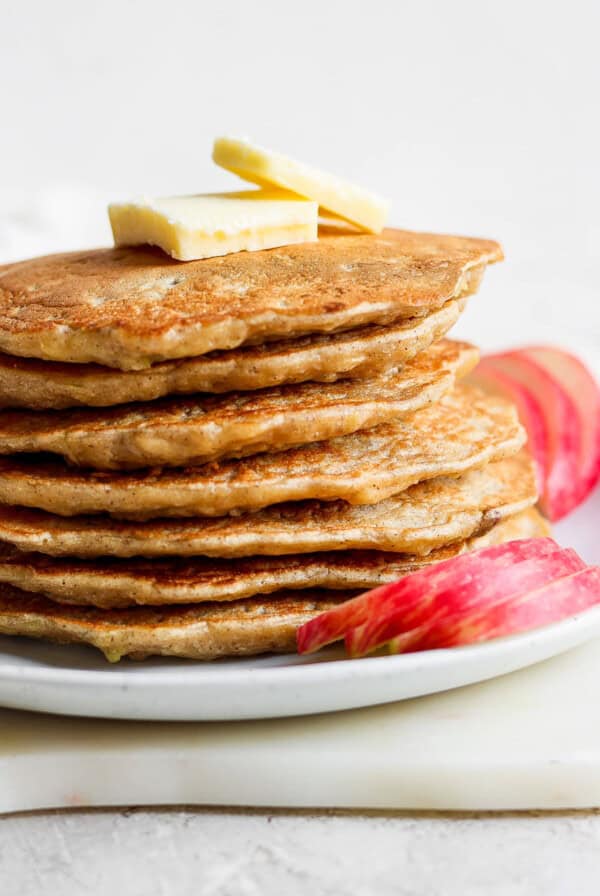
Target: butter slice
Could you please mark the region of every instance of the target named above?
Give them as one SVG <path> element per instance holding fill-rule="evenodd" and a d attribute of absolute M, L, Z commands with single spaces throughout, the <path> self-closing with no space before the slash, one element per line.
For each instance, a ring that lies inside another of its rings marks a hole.
<path fill-rule="evenodd" d="M 245 140 L 226 137 L 220 137 L 215 140 L 213 148 L 213 160 L 222 167 L 234 173 L 243 179 L 262 186 L 275 186 L 316 201 L 325 212 L 338 216 L 366 231 L 376 233 L 381 232 L 387 220 L 389 205 L 385 200 L 359 187 Z"/>
<path fill-rule="evenodd" d="M 183 261 L 219 256 L 244 250 L 253 251 L 317 239 L 318 217 L 318 204 L 284 191 L 270 189 L 139 200 L 109 205 L 109 214 L 115 246 L 150 244 L 157 246 L 175 259 Z"/>

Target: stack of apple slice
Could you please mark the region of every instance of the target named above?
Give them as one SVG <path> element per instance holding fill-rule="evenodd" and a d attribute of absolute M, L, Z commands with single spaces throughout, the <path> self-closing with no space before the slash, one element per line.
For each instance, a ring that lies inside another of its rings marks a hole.
<path fill-rule="evenodd" d="M 519 632 L 556 622 L 600 603 L 600 567 L 588 567 L 573 550 L 562 548 L 550 538 L 535 538 L 510 542 L 471 552 L 426 568 L 388 585 L 382 586 L 344 603 L 308 622 L 299 629 L 297 638 L 299 654 L 313 652 L 330 643 L 344 639 L 351 656 L 362 656 L 385 645 L 394 653 L 464 645 Z"/>
<path fill-rule="evenodd" d="M 551 347 L 533 347 L 485 356 L 476 369 L 474 377 L 485 388 L 500 391 L 514 402 L 529 435 L 529 447 L 537 466 L 541 507 L 547 517 L 554 521 L 561 519 L 581 503 L 591 492 L 600 479 L 600 390 L 593 376 L 579 360 L 563 350 Z"/>

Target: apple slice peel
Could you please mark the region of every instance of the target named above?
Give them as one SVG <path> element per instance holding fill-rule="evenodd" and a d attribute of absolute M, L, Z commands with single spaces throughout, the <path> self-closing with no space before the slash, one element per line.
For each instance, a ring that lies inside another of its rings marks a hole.
<path fill-rule="evenodd" d="M 481 360 L 473 375 L 474 380 L 484 387 L 499 391 L 512 400 L 528 433 L 530 450 L 536 463 L 541 497 L 540 504 L 546 515 L 553 521 L 563 518 L 585 500 L 600 480 L 600 389 L 594 377 L 579 359 L 560 349 L 547 346 L 533 346 L 517 350 L 488 355 Z"/>
<path fill-rule="evenodd" d="M 509 635 L 558 622 L 565 618 L 585 611 L 600 603 L 600 567 L 588 567 L 555 580 L 532 592 L 502 603 L 465 619 L 460 627 L 449 636 L 438 641 L 436 647 L 446 647 L 459 646 Z"/>
<path fill-rule="evenodd" d="M 343 637 L 350 655 L 361 656 L 385 645 L 394 653 L 458 646 L 511 634 L 556 622 L 600 603 L 600 567 L 588 567 L 574 550 L 560 548 L 551 538 L 534 538 L 514 541 L 468 553 L 405 577 L 395 583 L 372 590 L 313 619 L 298 630 L 298 649 L 300 653 L 310 652 Z"/>
<path fill-rule="evenodd" d="M 546 459 L 543 486 L 540 503 L 546 514 L 555 520 L 564 516 L 572 509 L 578 489 L 573 487 L 578 477 L 578 461 L 580 454 L 580 428 L 577 422 L 575 407 L 559 384 L 538 364 L 519 351 L 495 356 L 488 356 L 485 360 L 486 365 L 498 369 L 530 393 L 539 408 L 545 422 L 546 444 Z"/>
<path fill-rule="evenodd" d="M 487 391 L 499 392 L 511 401 L 516 406 L 519 417 L 527 432 L 528 438 L 528 447 L 535 463 L 538 493 L 542 495 L 546 478 L 547 468 L 547 447 L 549 438 L 546 421 L 540 404 L 532 393 L 509 375 L 486 358 L 481 358 L 473 378 Z"/>
<path fill-rule="evenodd" d="M 489 576 L 493 571 L 500 575 L 507 563 L 513 564 L 526 559 L 553 554 L 560 548 L 552 538 L 532 538 L 503 543 L 461 555 L 420 570 L 393 583 L 381 586 L 344 603 L 324 613 L 299 628 L 298 635 L 298 648 L 300 653 L 313 652 L 328 644 L 340 639 L 352 628 L 365 624 L 373 614 L 384 613 L 388 604 L 403 601 L 406 610 L 419 604 L 424 593 L 432 595 L 441 590 L 467 583 L 473 575 L 474 562 L 486 563 Z"/>
<path fill-rule="evenodd" d="M 550 372 L 570 396 L 573 405 L 577 408 L 581 430 L 580 451 L 580 493 L 578 497 L 580 503 L 591 492 L 600 479 L 600 389 L 594 378 L 578 358 L 563 350 L 547 346 L 535 346 L 524 349 L 523 353 Z"/>
<path fill-rule="evenodd" d="M 438 591 L 433 598 L 426 594 L 420 605 L 413 612 L 405 613 L 402 606 L 388 608 L 387 612 L 379 613 L 369 622 L 348 632 L 345 639 L 347 649 L 351 655 L 358 656 L 368 653 L 391 641 L 399 635 L 408 635 L 404 649 L 426 649 L 437 644 L 456 619 L 462 621 L 466 616 L 532 590 L 556 579 L 584 569 L 586 563 L 573 551 L 557 548 L 554 552 L 524 560 L 513 562 L 499 573 L 484 561 L 474 565 L 471 580 Z"/>

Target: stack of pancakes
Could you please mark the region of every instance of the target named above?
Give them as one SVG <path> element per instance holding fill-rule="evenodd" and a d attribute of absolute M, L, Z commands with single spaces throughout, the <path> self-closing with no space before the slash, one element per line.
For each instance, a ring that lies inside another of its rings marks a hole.
<path fill-rule="evenodd" d="M 486 265 L 501 258 L 500 246 L 490 241 L 387 230 L 377 237 L 327 231 L 318 242 L 179 264 L 150 249 L 109 249 L 34 259 L 0 268 L 0 465 L 0 633 L 95 644 L 111 659 L 159 654 L 201 658 L 293 650 L 296 626 L 349 597 L 429 564 L 485 544 L 546 533 L 545 524 L 534 509 L 537 485 L 515 409 L 500 397 L 483 394 L 463 379 L 477 362 L 477 349 L 445 337 L 479 284 Z"/>

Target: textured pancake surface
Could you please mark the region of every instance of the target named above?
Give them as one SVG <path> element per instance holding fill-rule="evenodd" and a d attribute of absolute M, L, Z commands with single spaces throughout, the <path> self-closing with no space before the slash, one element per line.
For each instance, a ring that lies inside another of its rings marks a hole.
<path fill-rule="evenodd" d="M 176 466 L 205 463 L 227 457 L 240 457 L 266 451 L 277 451 L 311 442 L 333 438 L 391 421 L 436 401 L 453 386 L 457 376 L 464 376 L 478 361 L 478 350 L 468 345 L 443 340 L 397 371 L 366 380 L 346 380 L 328 384 L 307 383 L 269 389 L 256 393 L 233 393 L 223 396 L 205 396 L 172 399 L 100 410 L 36 411 L 13 410 L 0 412 L 0 453 L 49 452 L 61 455 L 72 463 L 97 469 L 133 469 L 159 465 Z"/>
<path fill-rule="evenodd" d="M 220 603 L 172 606 L 162 609 L 143 607 L 119 610 L 106 610 L 62 605 L 5 585 L 0 585 L 0 634 L 32 637 L 62 643 L 85 643 L 100 649 L 110 661 L 116 661 L 125 655 L 139 660 L 151 655 L 172 656 L 208 660 L 220 657 L 295 652 L 295 632 L 298 627 L 316 615 L 351 597 L 354 593 L 310 592 L 303 594 L 283 592 L 268 600 L 258 599 Z"/>
<path fill-rule="evenodd" d="M 42 554 L 25 554 L 11 547 L 0 548 L 0 581 L 30 592 L 37 592 L 60 602 L 111 608 L 139 605 L 157 605 L 237 600 L 287 589 L 317 588 L 351 590 L 365 590 L 393 581 L 426 565 L 445 560 L 464 552 L 519 538 L 541 537 L 549 534 L 548 523 L 532 508 L 495 524 L 489 532 L 434 551 L 424 556 L 373 551 L 343 551 L 232 560 L 188 559 L 119 560 L 114 558 L 90 560 L 48 557 Z"/>
<path fill-rule="evenodd" d="M 0 503 L 33 507 L 62 515 L 106 513 L 128 519 L 145 519 L 164 516 L 220 516 L 230 513 L 260 509 L 287 501 L 343 499 L 353 504 L 370 504 L 383 500 L 424 479 L 457 474 L 518 452 L 526 437 L 513 405 L 500 397 L 489 396 L 472 386 L 459 386 L 436 403 L 396 421 L 372 429 L 272 454 L 259 454 L 242 460 L 227 460 L 197 467 L 124 473 L 78 470 L 67 466 L 62 460 L 45 460 L 45 454 L 0 458 Z"/>
<path fill-rule="evenodd" d="M 277 506 L 252 514 L 212 519 L 165 519 L 137 523 L 120 521 L 103 516 L 67 517 L 16 507 L 0 507 L 0 540 L 25 551 L 57 556 L 94 557 L 172 556 L 187 557 L 200 555 L 229 558 L 356 549 L 422 554 L 487 531 L 496 523 L 533 505 L 537 497 L 534 469 L 530 456 L 523 452 L 457 478 L 441 478 L 421 483 L 394 497 L 375 505 L 352 506 L 340 501 L 325 503 L 313 501 Z"/>
<path fill-rule="evenodd" d="M 385 326 L 372 325 L 339 333 L 307 336 L 281 342 L 273 342 L 156 364 L 141 371 L 121 371 L 93 364 L 74 364 L 46 361 L 0 354 L 0 407 L 26 407 L 34 409 L 60 409 L 79 406 L 103 407 L 141 401 L 149 401 L 172 394 L 211 392 L 247 391 L 306 381 L 331 382 L 344 378 L 361 378 L 374 376 L 404 364 L 446 334 L 458 318 L 466 303 L 466 299 L 456 299 L 423 317 Z"/>
<path fill-rule="evenodd" d="M 181 264 L 154 249 L 132 248 L 103 249 L 42 257 L 0 267 L 0 350 L 13 355 L 68 362 L 94 362 L 122 369 L 141 369 L 156 361 L 194 356 L 254 342 L 341 330 L 423 315 L 452 299 L 475 292 L 486 264 L 502 259 L 501 247 L 494 241 L 389 230 L 379 235 L 342 235 L 333 229 L 321 233 L 319 241 L 257 252 L 240 253 Z"/>

